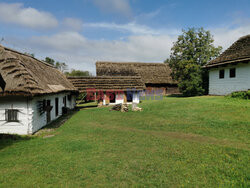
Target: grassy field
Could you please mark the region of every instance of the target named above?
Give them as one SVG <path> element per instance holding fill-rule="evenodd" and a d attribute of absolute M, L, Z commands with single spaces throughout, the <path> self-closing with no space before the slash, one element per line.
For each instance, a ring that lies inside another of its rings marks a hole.
<path fill-rule="evenodd" d="M 250 102 L 246 100 L 239 100 L 220 97 L 206 97 L 180 98 L 168 97 L 161 101 L 143 101 L 140 105 L 144 110 L 140 112 L 131 112 L 125 113 L 110 111 L 108 107 L 85 109 L 77 112 L 65 123 L 57 129 L 45 129 L 37 136 L 16 138 L 16 140 L 4 139 L 0 140 L 0 187 L 31 187 L 35 186 L 44 187 L 75 187 L 79 186 L 98 187 L 126 187 L 130 186 L 139 187 L 159 186 L 188 187 L 229 187 L 233 186 L 250 187 L 250 172 L 249 163 L 250 149 L 249 145 L 250 117 Z"/>

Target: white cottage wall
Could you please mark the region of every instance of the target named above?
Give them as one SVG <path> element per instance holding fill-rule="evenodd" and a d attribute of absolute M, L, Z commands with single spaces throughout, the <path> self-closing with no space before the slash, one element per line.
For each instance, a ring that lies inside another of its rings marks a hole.
<path fill-rule="evenodd" d="M 24 97 L 20 98 L 21 97 L 1 97 L 0 100 L 0 133 L 9 134 L 17 134 L 24 135 L 29 134 L 29 128 L 31 125 L 32 115 L 30 114 L 30 110 L 28 104 L 28 99 Z M 8 109 L 13 109 L 18 110 L 17 116 L 19 121 L 20 122 L 7 122 L 5 119 L 5 110 Z"/>
<path fill-rule="evenodd" d="M 140 103 L 140 92 L 135 92 L 133 95 L 133 103 L 138 103 L 136 104 Z"/>
<path fill-rule="evenodd" d="M 38 108 L 38 101 L 46 100 L 50 100 L 53 107 L 51 111 L 51 121 L 55 120 L 62 115 L 62 107 L 64 106 L 63 99 L 66 95 L 67 102 L 66 103 L 68 108 L 73 109 L 75 106 L 75 102 L 76 96 L 72 96 L 70 101 L 68 98 L 69 92 L 62 93 L 51 95 L 45 95 L 37 97 L 30 99 L 23 97 L 0 97 L 0 133 L 11 134 L 18 134 L 22 135 L 31 134 L 37 131 L 43 127 L 47 125 L 47 121 L 46 112 L 40 115 Z M 18 118 L 19 122 L 6 122 L 5 117 L 5 109 L 14 109 L 18 110 Z M 55 99 L 58 98 L 58 116 L 56 116 L 55 105 Z"/>
<path fill-rule="evenodd" d="M 115 104 L 123 104 L 124 102 L 124 94 L 122 93 L 116 95 L 116 100 Z M 111 104 L 112 104 L 112 103 L 111 102 Z"/>
<path fill-rule="evenodd" d="M 75 106 L 75 98 L 73 95 L 70 102 L 68 99 L 68 95 L 70 95 L 70 93 L 59 93 L 61 94 L 47 95 L 39 97 L 35 97 L 31 102 L 31 106 L 33 115 L 32 128 L 32 133 L 36 132 L 37 131 L 43 127 L 47 125 L 47 117 L 46 112 L 40 115 L 37 104 L 38 104 L 38 101 L 46 100 L 50 100 L 51 106 L 53 107 L 50 113 L 51 113 L 51 121 L 53 121 L 60 117 L 62 114 L 62 108 L 64 107 L 63 98 L 66 96 L 67 101 L 66 104 L 68 108 L 73 109 Z M 58 114 L 56 117 L 56 113 L 55 109 L 56 104 L 55 101 L 57 97 L 58 99 Z"/>
<path fill-rule="evenodd" d="M 209 70 L 209 94 L 212 95 L 226 95 L 236 91 L 245 91 L 250 89 L 250 63 L 246 64 L 239 64 L 237 65 L 224 67 L 216 68 Z M 229 74 L 230 68 L 236 68 L 236 77 L 234 78 L 230 78 Z M 225 71 L 225 77 L 222 79 L 219 78 L 219 70 L 221 70 L 222 69 L 226 70 Z"/>
<path fill-rule="evenodd" d="M 116 94 L 115 98 L 116 97 L 115 103 L 109 103 L 109 105 L 123 104 L 124 102 L 125 94 L 123 93 L 118 93 L 120 94 Z M 140 92 L 136 91 L 137 92 L 133 92 L 133 95 L 132 102 L 128 102 L 127 104 L 138 103 L 136 104 L 140 103 Z M 103 100 L 103 105 L 107 105 L 106 104 L 105 96 Z"/>

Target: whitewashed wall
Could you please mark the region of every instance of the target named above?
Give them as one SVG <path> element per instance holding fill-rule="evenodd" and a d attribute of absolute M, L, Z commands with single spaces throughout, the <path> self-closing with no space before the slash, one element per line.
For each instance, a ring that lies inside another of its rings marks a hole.
<path fill-rule="evenodd" d="M 71 93 L 59 93 L 61 94 L 49 95 L 39 97 L 35 97 L 30 103 L 32 111 L 33 116 L 32 121 L 32 128 L 31 132 L 33 133 L 37 131 L 43 127 L 47 124 L 47 119 L 46 112 L 44 112 L 41 116 L 38 110 L 37 105 L 38 101 L 46 100 L 50 100 L 51 102 L 51 106 L 53 106 L 52 110 L 51 111 L 51 121 L 55 120 L 62 115 L 62 107 L 64 106 L 63 99 L 66 95 L 67 100 L 67 104 L 66 102 L 68 108 L 73 109 L 75 105 L 75 97 L 72 97 L 71 101 L 69 101 L 67 96 Z M 56 116 L 55 107 L 55 99 L 58 98 L 58 116 Z"/>
<path fill-rule="evenodd" d="M 250 89 L 250 63 L 246 64 L 239 64 L 234 66 L 230 66 L 212 69 L 209 72 L 209 94 L 212 95 L 226 95 L 231 93 L 235 91 L 244 91 Z M 234 78 L 230 78 L 229 73 L 229 69 L 232 68 L 236 68 L 236 77 Z M 221 70 L 222 69 L 226 70 L 225 71 L 225 75 L 224 79 L 219 79 L 219 70 Z"/>
<path fill-rule="evenodd" d="M 124 95 L 122 92 L 121 94 L 117 94 L 116 96 L 116 100 L 115 104 L 123 104 L 124 102 Z M 111 102 L 111 104 L 112 104 L 112 103 Z"/>
<path fill-rule="evenodd" d="M 0 98 L 0 133 L 18 134 L 22 135 L 31 134 L 37 131 L 46 125 L 47 125 L 47 117 L 45 111 L 41 116 L 38 110 L 38 101 L 47 100 L 51 100 L 51 106 L 53 106 L 51 113 L 51 121 L 55 120 L 62 115 L 63 99 L 64 96 L 68 96 L 71 93 L 67 92 L 58 94 L 50 95 L 46 95 L 38 97 L 34 97 L 31 101 L 26 98 L 12 98 L 14 97 L 8 98 Z M 15 109 L 19 110 L 18 117 L 19 122 L 5 122 L 5 109 Z M 72 97 L 70 102 L 67 97 L 67 107 L 71 109 L 75 108 L 75 96 Z M 55 109 L 55 98 L 59 98 L 58 112 L 58 116 L 56 116 Z"/>
<path fill-rule="evenodd" d="M 25 98 L 19 98 L 19 97 L 14 99 L 13 97 L 1 97 L 0 100 L 0 133 L 13 134 L 19 134 L 24 135 L 29 133 L 29 126 L 31 126 L 31 117 L 27 103 L 27 99 Z M 5 119 L 5 110 L 8 109 L 15 109 L 19 110 L 18 114 L 18 118 L 19 122 L 6 122 Z"/>
<path fill-rule="evenodd" d="M 136 104 L 140 103 L 140 94 L 141 93 L 137 92 L 133 94 L 133 103 L 138 103 Z"/>
<path fill-rule="evenodd" d="M 110 103 L 110 105 L 121 104 L 125 103 L 124 102 L 125 94 L 123 93 L 119 93 L 121 94 L 117 94 L 116 97 L 115 95 L 116 99 L 115 103 Z M 133 102 L 131 102 L 129 103 L 128 101 L 128 104 L 136 103 L 139 103 L 140 102 L 140 98 L 139 95 L 140 97 L 140 92 L 133 92 Z M 104 99 L 103 101 L 103 105 L 106 105 L 106 101 Z"/>

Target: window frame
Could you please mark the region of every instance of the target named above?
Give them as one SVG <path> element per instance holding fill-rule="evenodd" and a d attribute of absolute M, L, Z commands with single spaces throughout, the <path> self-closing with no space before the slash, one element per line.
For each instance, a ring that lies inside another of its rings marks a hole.
<path fill-rule="evenodd" d="M 230 68 L 229 71 L 229 77 L 231 78 L 235 78 L 236 76 L 236 68 Z"/>
<path fill-rule="evenodd" d="M 225 77 L 225 69 L 220 69 L 219 72 L 219 79 L 224 79 Z M 223 74 L 222 75 L 222 73 L 223 73 Z"/>
<path fill-rule="evenodd" d="M 18 114 L 19 110 L 15 109 L 5 109 L 5 121 L 8 122 L 21 122 L 18 120 L 19 118 Z M 12 113 L 14 114 L 9 114 Z"/>

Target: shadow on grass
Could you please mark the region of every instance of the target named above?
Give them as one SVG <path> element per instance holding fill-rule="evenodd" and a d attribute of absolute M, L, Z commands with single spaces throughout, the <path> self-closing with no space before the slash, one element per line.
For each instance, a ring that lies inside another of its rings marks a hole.
<path fill-rule="evenodd" d="M 76 109 L 79 110 L 89 108 L 95 108 L 99 106 L 97 104 L 93 104 L 91 105 L 81 106 L 77 106 Z"/>
<path fill-rule="evenodd" d="M 34 139 L 30 136 L 24 136 L 16 135 L 4 134 L 0 134 L 0 151 L 6 147 L 7 147 L 18 142 L 28 141 L 29 140 Z"/>
<path fill-rule="evenodd" d="M 58 128 L 62 125 L 75 114 L 79 111 L 77 108 L 73 110 L 68 113 L 63 115 L 54 121 L 50 123 L 40 130 L 49 129 L 54 129 Z"/>
<path fill-rule="evenodd" d="M 186 97 L 182 94 L 173 94 L 165 96 L 168 97 L 172 97 L 176 98 L 176 97 L 178 98 L 182 98 Z"/>

